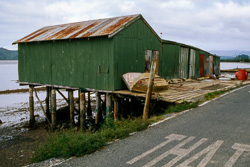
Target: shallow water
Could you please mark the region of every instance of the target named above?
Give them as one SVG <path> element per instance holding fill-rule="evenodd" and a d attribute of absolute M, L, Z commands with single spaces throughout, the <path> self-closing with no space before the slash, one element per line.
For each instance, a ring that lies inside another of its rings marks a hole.
<path fill-rule="evenodd" d="M 244 63 L 232 62 L 234 63 L 230 62 L 221 62 L 220 65 L 220 69 L 223 70 L 231 69 L 240 68 L 250 68 L 250 63 Z"/>
<path fill-rule="evenodd" d="M 15 82 L 18 80 L 18 61 L 16 60 L 1 60 L 0 63 L 0 90 L 15 89 L 27 88 L 27 86 L 19 86 L 19 84 Z"/>

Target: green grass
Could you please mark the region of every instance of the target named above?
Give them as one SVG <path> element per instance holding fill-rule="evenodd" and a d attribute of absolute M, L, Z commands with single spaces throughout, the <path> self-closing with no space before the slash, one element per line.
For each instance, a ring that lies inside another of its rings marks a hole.
<path fill-rule="evenodd" d="M 186 110 L 193 108 L 194 108 L 198 107 L 199 103 L 199 101 L 192 103 L 187 103 L 187 102 L 180 104 L 174 104 L 169 106 L 164 112 L 164 114 L 174 113 Z"/>
<path fill-rule="evenodd" d="M 33 162 L 38 162 L 54 157 L 62 157 L 66 158 L 74 156 L 82 156 L 96 151 L 107 145 L 108 142 L 127 137 L 131 133 L 136 131 L 140 131 L 145 129 L 149 126 L 150 122 L 148 121 L 143 121 L 140 117 L 135 119 L 124 119 L 120 121 L 114 121 L 110 119 L 107 119 L 106 123 L 102 125 L 98 131 L 94 133 L 88 132 L 84 133 L 80 132 L 76 132 L 72 130 L 63 131 L 54 133 L 49 135 L 46 141 L 38 148 L 33 157 Z"/>
<path fill-rule="evenodd" d="M 240 87 L 238 86 L 234 87 L 236 88 L 231 88 L 223 90 L 216 91 L 208 93 L 204 96 L 205 100 L 205 101 L 210 100 L 219 96 L 234 89 Z"/>

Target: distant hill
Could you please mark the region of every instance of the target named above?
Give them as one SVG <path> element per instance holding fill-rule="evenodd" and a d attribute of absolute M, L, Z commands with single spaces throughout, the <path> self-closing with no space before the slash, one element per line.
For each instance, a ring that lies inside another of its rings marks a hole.
<path fill-rule="evenodd" d="M 221 61 L 222 60 L 227 59 L 235 59 L 235 57 L 233 56 L 220 56 Z"/>
<path fill-rule="evenodd" d="M 250 51 L 233 50 L 213 50 L 208 52 L 211 52 L 209 53 L 215 54 L 216 54 L 216 55 L 221 57 L 221 59 L 228 59 L 235 58 L 236 56 L 244 54 L 250 56 Z"/>
<path fill-rule="evenodd" d="M 9 50 L 1 47 L 0 50 L 0 60 L 18 60 L 18 51 L 16 50 Z"/>

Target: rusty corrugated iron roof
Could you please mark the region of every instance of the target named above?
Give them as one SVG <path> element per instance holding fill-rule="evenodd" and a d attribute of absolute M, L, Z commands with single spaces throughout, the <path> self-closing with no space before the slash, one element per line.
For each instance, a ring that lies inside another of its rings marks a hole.
<path fill-rule="evenodd" d="M 138 15 L 133 15 L 125 16 L 110 18 L 94 20 L 65 24 L 44 27 L 32 33 L 13 43 L 14 44 L 26 42 L 44 41 L 53 40 L 69 39 L 90 37 L 103 36 L 107 35 L 110 37 L 114 36 L 114 35 L 120 31 L 128 25 L 138 19 L 142 17 L 140 14 L 136 14 Z"/>

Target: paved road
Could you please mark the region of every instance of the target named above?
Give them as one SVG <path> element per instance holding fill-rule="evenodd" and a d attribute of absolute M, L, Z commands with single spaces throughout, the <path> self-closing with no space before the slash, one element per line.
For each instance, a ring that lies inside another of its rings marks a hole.
<path fill-rule="evenodd" d="M 193 166 L 220 167 L 228 167 L 232 166 L 239 167 L 250 167 L 250 86 L 245 87 L 200 107 L 192 110 L 165 122 L 138 133 L 125 139 L 115 142 L 102 150 L 84 157 L 72 159 L 60 165 L 61 166 L 113 167 L 126 166 L 130 167 L 169 166 L 180 166 L 189 167 Z"/>

